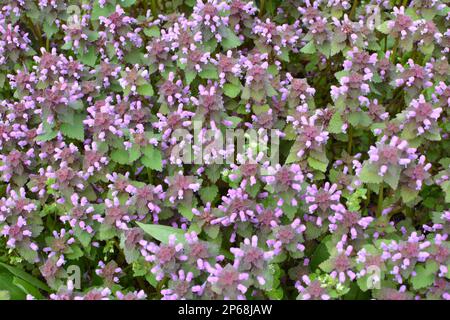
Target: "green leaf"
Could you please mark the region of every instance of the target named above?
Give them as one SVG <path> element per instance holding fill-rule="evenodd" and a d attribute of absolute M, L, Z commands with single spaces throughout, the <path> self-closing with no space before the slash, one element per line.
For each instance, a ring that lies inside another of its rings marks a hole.
<path fill-rule="evenodd" d="M 99 229 L 98 236 L 96 235 L 97 236 L 99 240 L 103 241 L 111 239 L 115 236 L 116 236 L 116 229 L 106 224 L 101 224 Z"/>
<path fill-rule="evenodd" d="M 388 172 L 383 176 L 383 180 L 393 189 L 395 190 L 397 189 L 400 177 L 400 170 L 399 170 L 395 167 L 391 166 L 390 168 L 389 166 Z"/>
<path fill-rule="evenodd" d="M 47 129 L 44 134 L 38 135 L 36 138 L 37 141 L 49 141 L 55 138 L 58 134 L 58 132 L 56 131 L 52 131 L 50 128 L 47 132 Z"/>
<path fill-rule="evenodd" d="M 234 129 L 232 128 L 236 128 L 239 123 L 243 121 L 242 120 L 240 117 L 234 116 L 228 116 L 230 117 L 226 117 L 225 120 L 232 122 L 232 125 L 228 128 Z"/>
<path fill-rule="evenodd" d="M 319 268 L 328 273 L 330 273 L 333 269 L 333 264 L 332 259 L 328 259 L 319 264 Z"/>
<path fill-rule="evenodd" d="M 187 84 L 190 84 L 195 78 L 197 74 L 195 71 L 191 70 L 187 70 L 186 72 L 185 70 L 185 76 Z"/>
<path fill-rule="evenodd" d="M 9 300 L 10 300 L 10 295 L 8 291 L 6 290 L 0 290 L 0 301 Z"/>
<path fill-rule="evenodd" d="M 39 299 L 44 299 L 43 295 L 40 293 L 38 289 L 37 289 L 29 283 L 19 278 L 15 277 L 14 276 L 12 283 L 23 291 L 24 293 L 32 295 L 34 298 Z"/>
<path fill-rule="evenodd" d="M 384 22 L 377 27 L 375 28 L 379 31 L 385 34 L 389 34 L 390 30 L 388 27 L 388 22 L 390 21 L 386 21 Z"/>
<path fill-rule="evenodd" d="M 289 56 L 289 50 L 286 48 L 282 48 L 281 50 L 281 54 L 279 56 L 281 60 L 288 62 L 290 61 Z"/>
<path fill-rule="evenodd" d="M 178 207 L 178 211 L 179 211 L 181 215 L 190 221 L 191 221 L 194 215 L 192 211 L 192 204 L 189 205 L 181 204 Z"/>
<path fill-rule="evenodd" d="M 84 255 L 84 254 L 82 250 L 78 245 L 75 245 L 70 248 L 71 252 L 67 253 L 66 255 L 69 260 L 77 260 Z"/>
<path fill-rule="evenodd" d="M 313 40 L 312 40 L 306 44 L 300 51 L 301 52 L 307 54 L 314 54 L 316 52 L 316 48 L 314 44 Z"/>
<path fill-rule="evenodd" d="M 13 284 L 13 278 L 10 274 L 6 273 L 0 273 L 0 289 L 8 291 L 10 298 L 14 300 L 23 300 L 26 298 L 26 294 L 20 288 Z"/>
<path fill-rule="evenodd" d="M 107 17 L 112 13 L 115 11 L 115 6 L 111 4 L 105 4 L 102 8 L 99 4 L 99 1 L 95 1 L 95 2 L 92 9 L 91 18 L 93 20 L 98 20 L 100 16 Z"/>
<path fill-rule="evenodd" d="M 330 255 L 326 246 L 326 241 L 331 238 L 331 235 L 329 235 L 326 237 L 319 243 L 311 257 L 311 261 L 309 265 L 310 266 L 310 270 L 314 272 L 319 266 L 322 262 L 326 261 L 330 256 Z"/>
<path fill-rule="evenodd" d="M 111 159 L 117 163 L 122 164 L 128 164 L 129 162 L 129 154 L 127 150 L 123 149 L 117 149 L 111 152 Z"/>
<path fill-rule="evenodd" d="M 406 186 L 402 186 L 401 189 L 401 196 L 403 200 L 403 202 L 407 203 L 410 202 L 416 198 L 419 192 L 418 190 L 414 190 L 409 188 Z"/>
<path fill-rule="evenodd" d="M 281 300 L 283 297 L 284 293 L 282 288 L 280 287 L 278 288 L 274 288 L 268 291 L 266 291 L 267 296 L 271 299 L 274 300 Z"/>
<path fill-rule="evenodd" d="M 138 50 L 133 50 L 125 55 L 124 58 L 125 62 L 132 64 L 141 64 L 144 60 L 143 53 Z"/>
<path fill-rule="evenodd" d="M 84 115 L 79 114 L 75 114 L 77 115 L 74 115 L 73 123 L 72 124 L 66 123 L 62 123 L 60 129 L 61 133 L 66 136 L 70 138 L 75 139 L 80 141 L 84 141 L 84 126 L 83 122 L 84 118 Z"/>
<path fill-rule="evenodd" d="M 175 235 L 178 242 L 186 244 L 185 234 L 184 230 L 163 225 L 149 224 L 144 224 L 137 221 L 138 226 L 145 232 L 157 240 L 165 244 L 168 244 L 170 235 Z"/>
<path fill-rule="evenodd" d="M 342 127 L 344 123 L 343 122 L 340 114 L 338 113 L 340 112 L 335 112 L 332 117 L 329 123 L 327 131 L 335 134 L 342 133 Z"/>
<path fill-rule="evenodd" d="M 129 154 L 129 162 L 131 163 L 139 159 L 141 155 L 140 146 L 137 144 L 135 144 L 128 150 Z"/>
<path fill-rule="evenodd" d="M 227 50 L 235 48 L 241 45 L 243 43 L 240 39 L 232 30 L 228 28 L 224 28 L 223 30 L 222 28 L 222 39 L 221 44 L 224 50 Z"/>
<path fill-rule="evenodd" d="M 91 46 L 88 51 L 88 52 L 83 54 L 80 58 L 80 60 L 82 63 L 92 67 L 95 66 L 97 58 L 97 54 L 94 46 Z"/>
<path fill-rule="evenodd" d="M 219 78 L 217 68 L 211 65 L 206 65 L 199 74 L 200 77 L 204 79 L 211 79 L 218 80 Z"/>
<path fill-rule="evenodd" d="M 370 117 L 367 113 L 363 112 L 354 112 L 349 115 L 348 119 L 351 125 L 355 127 L 359 125 L 365 127 L 369 126 L 371 123 L 372 122 Z"/>
<path fill-rule="evenodd" d="M 326 172 L 327 168 L 327 164 L 317 160 L 317 159 L 310 157 L 309 156 L 307 160 L 309 165 L 309 166 L 314 169 L 318 170 L 322 172 Z"/>
<path fill-rule="evenodd" d="M 143 84 L 145 85 L 138 86 L 137 91 L 140 95 L 147 96 L 153 96 L 154 94 L 154 92 L 152 86 L 149 84 Z"/>
<path fill-rule="evenodd" d="M 220 178 L 221 174 L 221 169 L 219 165 L 210 165 L 209 167 L 208 165 L 205 171 L 206 175 L 210 181 L 214 183 Z"/>
<path fill-rule="evenodd" d="M 205 187 L 200 189 L 199 193 L 202 200 L 205 204 L 208 202 L 212 202 L 216 197 L 218 193 L 218 187 L 214 185 L 210 185 L 212 186 Z"/>
<path fill-rule="evenodd" d="M 45 33 L 46 37 L 50 39 L 54 33 L 55 34 L 59 29 L 58 26 L 53 22 L 45 21 L 43 24 L 43 30 Z"/>
<path fill-rule="evenodd" d="M 372 164 L 368 163 L 366 163 L 361 170 L 359 174 L 359 177 L 363 183 L 377 183 L 375 184 L 382 183 L 383 179 L 382 177 L 378 175 L 378 171 L 377 167 Z"/>
<path fill-rule="evenodd" d="M 136 1 L 137 0 L 119 0 L 119 5 L 120 3 L 121 7 L 126 7 L 124 8 L 132 6 Z"/>
<path fill-rule="evenodd" d="M 223 89 L 225 95 L 231 98 L 235 98 L 236 97 L 240 94 L 241 90 L 241 86 L 236 85 L 231 83 L 225 83 Z"/>
<path fill-rule="evenodd" d="M 433 264 L 427 264 L 425 267 L 421 265 L 416 268 L 416 274 L 415 276 L 411 278 L 411 282 L 415 290 L 428 287 L 432 285 L 434 281 L 435 277 L 435 273 L 437 269 L 433 267 Z"/>
<path fill-rule="evenodd" d="M 333 56 L 341 51 L 345 48 L 345 42 L 337 42 L 333 41 L 332 43 L 331 41 L 331 51 L 330 55 Z"/>
<path fill-rule="evenodd" d="M 44 283 L 38 279 L 32 276 L 23 270 L 17 267 L 11 266 L 4 263 L 0 262 L 0 266 L 1 266 L 17 277 L 26 281 L 31 284 L 35 287 L 45 291 L 50 292 L 50 288 Z"/>
<path fill-rule="evenodd" d="M 450 203 L 450 181 L 446 181 L 441 184 L 441 188 L 442 188 L 445 194 L 445 202 Z"/>
<path fill-rule="evenodd" d="M 154 170 L 161 171 L 162 171 L 162 158 L 160 150 L 159 150 L 152 146 L 147 146 L 140 151 L 142 151 L 144 155 L 141 159 L 142 163 L 147 167 Z"/>
<path fill-rule="evenodd" d="M 208 236 L 209 237 L 213 239 L 216 239 L 219 233 L 220 229 L 221 228 L 217 225 L 209 225 L 204 228 L 204 231 Z"/>

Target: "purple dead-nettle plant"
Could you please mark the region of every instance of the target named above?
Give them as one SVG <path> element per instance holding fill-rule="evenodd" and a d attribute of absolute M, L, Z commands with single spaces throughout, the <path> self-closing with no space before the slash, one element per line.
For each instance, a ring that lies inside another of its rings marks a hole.
<path fill-rule="evenodd" d="M 271 167 L 267 168 L 267 172 L 265 177 L 263 177 L 268 186 L 274 191 L 281 195 L 290 192 L 292 197 L 296 195 L 302 190 L 302 184 L 304 181 L 304 176 L 299 165 L 295 164 L 281 166 L 279 163 L 275 167 Z M 296 201 L 293 197 L 291 203 L 293 206 L 297 205 Z"/>
<path fill-rule="evenodd" d="M 180 270 L 176 273 L 172 274 L 168 284 L 167 289 L 160 290 L 162 295 L 163 295 L 162 300 L 181 300 L 192 299 L 194 298 L 194 294 L 192 289 L 194 285 L 193 281 L 194 275 L 191 271 L 186 273 L 184 270 Z"/>
<path fill-rule="evenodd" d="M 424 66 L 418 65 L 411 59 L 410 58 L 405 66 L 398 64 L 396 66 L 396 72 L 397 74 L 394 83 L 397 87 L 403 87 L 411 96 L 415 96 L 423 90 L 433 85 L 432 78 L 432 65 L 429 63 Z"/>
<path fill-rule="evenodd" d="M 288 101 L 289 107 L 294 108 L 302 104 L 306 101 L 310 102 L 314 95 L 316 90 L 309 85 L 306 79 L 294 78 L 290 73 L 286 73 L 286 81 L 280 83 L 287 87 L 280 88 L 280 92 L 282 93 L 281 98 Z"/>
<path fill-rule="evenodd" d="M 69 207 L 65 213 L 60 216 L 60 220 L 64 223 L 68 223 L 75 232 L 80 231 L 86 232 L 90 234 L 94 233 L 94 230 L 92 226 L 93 220 L 93 215 L 95 210 L 86 197 L 80 197 L 77 193 L 73 193 L 70 198 L 70 203 L 66 203 Z"/>
<path fill-rule="evenodd" d="M 115 196 L 113 200 L 105 199 L 105 203 L 104 216 L 97 214 L 93 215 L 93 219 L 100 223 L 110 227 L 119 229 L 120 230 L 128 230 L 128 225 L 134 217 L 128 213 L 130 209 L 128 205 L 124 204 L 121 204 L 120 199 Z"/>
<path fill-rule="evenodd" d="M 408 130 L 408 125 L 414 128 L 418 131 L 414 132 L 417 135 L 422 135 L 426 132 L 429 132 L 430 134 L 439 135 L 439 128 L 437 122 L 441 114 L 443 109 L 439 107 L 435 109 L 432 104 L 427 102 L 424 96 L 420 94 L 419 99 L 413 99 L 408 107 L 405 111 L 405 115 L 406 119 L 405 124 L 405 130 Z"/>
<path fill-rule="evenodd" d="M 285 225 L 279 225 L 274 222 L 271 223 L 273 229 L 272 234 L 266 242 L 273 251 L 275 255 L 278 255 L 285 251 L 289 252 L 290 256 L 294 258 L 300 258 L 304 256 L 305 245 L 303 245 L 304 239 L 303 235 L 306 229 L 305 225 L 301 224 L 301 220 L 297 217 L 291 224 Z"/>
<path fill-rule="evenodd" d="M 86 45 L 88 38 L 89 30 L 88 28 L 90 16 L 88 15 L 83 15 L 79 16 L 75 14 L 75 15 L 71 16 L 67 23 L 68 24 L 62 24 L 61 27 L 65 33 L 64 41 L 72 44 L 74 48 L 80 48 L 81 45 Z"/>
<path fill-rule="evenodd" d="M 18 245 L 28 247 L 34 251 L 38 251 L 38 246 L 30 240 L 32 236 L 32 232 L 27 224 L 27 222 L 22 216 L 18 216 L 13 223 L 4 225 L 1 234 L 7 238 L 6 245 L 10 248 L 16 248 Z"/>
<path fill-rule="evenodd" d="M 329 300 L 330 296 L 327 292 L 326 286 L 321 283 L 318 279 L 311 280 L 306 274 L 299 280 L 295 283 L 295 287 L 299 293 L 297 299 L 302 300 Z"/>
<path fill-rule="evenodd" d="M 161 280 L 165 276 L 177 272 L 183 262 L 188 260 L 188 256 L 184 253 L 183 244 L 181 243 L 177 243 L 176 235 L 170 235 L 169 238 L 168 244 L 160 244 L 159 246 L 152 242 L 148 243 L 147 241 L 143 240 L 140 241 L 141 249 L 141 253 L 145 260 L 152 263 L 153 266 L 151 272 L 155 275 L 157 280 Z"/>
<path fill-rule="evenodd" d="M 230 8 L 226 1 L 211 0 L 207 0 L 205 4 L 202 0 L 197 0 L 196 4 L 193 9 L 192 18 L 194 18 L 190 22 L 190 26 L 195 29 L 201 32 L 203 36 L 204 40 L 208 40 L 213 36 L 220 42 L 222 39 L 221 30 L 223 33 L 223 27 L 228 25 L 229 17 L 225 14 Z"/>
<path fill-rule="evenodd" d="M 223 267 L 218 264 L 214 266 L 207 266 L 207 270 L 209 273 L 207 280 L 211 285 L 211 290 L 224 300 L 234 299 L 242 300 L 246 297 L 243 295 L 247 292 L 248 288 L 247 282 L 249 282 L 250 275 L 246 272 L 240 272 L 238 268 L 239 263 L 238 260 L 235 260 L 234 264 L 228 264 Z"/>
<path fill-rule="evenodd" d="M 106 285 L 110 286 L 114 284 L 115 283 L 119 283 L 119 278 L 122 272 L 122 270 L 117 264 L 115 261 L 109 261 L 106 265 L 104 261 L 99 261 L 98 265 L 98 269 L 95 270 L 96 274 L 101 277 Z"/>
<path fill-rule="evenodd" d="M 127 300 L 125 301 L 134 300 L 144 300 L 148 297 L 147 296 L 143 290 L 139 290 L 141 291 L 137 291 L 122 293 L 121 291 L 117 291 L 116 294 L 117 299 L 120 300 Z"/>
<path fill-rule="evenodd" d="M 222 261 L 225 257 L 222 255 L 218 255 L 218 251 L 216 246 L 207 242 L 199 240 L 197 235 L 193 230 L 193 232 L 185 234 L 187 245 L 185 251 L 187 258 L 188 256 L 187 264 L 194 266 L 199 270 L 205 270 L 206 263 L 218 261 Z M 195 274 L 198 273 L 194 271 Z"/>
<path fill-rule="evenodd" d="M 7 61 L 16 62 L 19 58 L 24 56 L 30 49 L 30 43 L 29 34 L 21 30 L 21 26 L 12 24 L 6 22 L 4 18 L 0 14 L 0 67 L 4 67 L 2 65 L 6 64 Z"/>
<path fill-rule="evenodd" d="M 373 217 L 361 217 L 361 213 L 357 212 L 350 211 L 341 204 L 335 205 L 330 205 L 330 208 L 334 211 L 334 215 L 331 215 L 327 218 L 330 222 L 329 228 L 330 232 L 338 235 L 342 235 L 346 234 L 348 236 L 353 240 L 359 238 L 363 238 L 365 235 L 365 231 L 374 219 Z"/>
<path fill-rule="evenodd" d="M 135 64 L 132 68 L 124 68 L 126 69 L 120 73 L 122 77 L 118 80 L 120 84 L 126 93 L 130 92 L 135 94 L 138 88 L 136 87 L 147 83 L 149 75 L 147 70 L 142 70 L 139 65 Z"/>
<path fill-rule="evenodd" d="M 96 288 L 92 289 L 88 292 L 84 294 L 78 295 L 73 299 L 76 300 L 110 300 L 111 290 L 108 288 Z"/>
<path fill-rule="evenodd" d="M 425 182 L 428 186 L 430 183 L 431 174 L 428 172 L 432 167 L 431 163 L 426 163 L 426 159 L 425 156 L 421 155 L 417 162 L 407 167 L 407 168 L 404 172 L 404 176 L 401 176 L 400 181 L 406 184 L 408 188 L 416 191 L 421 190 Z"/>
<path fill-rule="evenodd" d="M 249 194 L 245 192 L 241 187 L 237 189 L 229 189 L 227 195 L 222 197 L 222 204 L 217 207 L 224 215 L 211 221 L 212 224 L 220 224 L 226 226 L 235 225 L 240 222 L 247 222 L 251 220 L 255 215 L 254 208 L 255 203 L 251 198 Z"/>
<path fill-rule="evenodd" d="M 257 282 L 260 286 L 264 286 L 266 283 L 265 274 L 268 267 L 268 262 L 272 259 L 274 255 L 274 251 L 264 251 L 262 248 L 258 247 L 258 237 L 253 235 L 251 239 L 246 238 L 239 248 L 231 248 L 230 251 L 235 255 L 235 261 L 239 261 L 239 270 L 249 272 L 252 278 L 255 278 Z"/>
<path fill-rule="evenodd" d="M 323 187 L 318 188 L 315 184 L 307 187 L 305 201 L 308 205 L 308 212 L 316 217 L 315 222 L 317 226 L 322 226 L 322 224 L 326 222 L 326 219 L 330 214 L 334 210 L 333 207 L 339 204 L 340 197 L 342 192 L 339 190 L 337 190 L 337 184 L 332 184 L 332 185 L 328 182 L 326 182 Z"/>
<path fill-rule="evenodd" d="M 194 193 L 200 189 L 201 183 L 196 177 L 184 175 L 182 171 L 179 171 L 173 175 L 167 178 L 163 181 L 169 186 L 166 190 L 166 197 L 171 204 L 182 202 L 186 202 L 187 203 L 191 202 Z"/>
<path fill-rule="evenodd" d="M 352 254 L 356 254 L 353 250 L 353 246 L 347 244 L 347 237 L 348 236 L 344 235 L 341 240 L 337 243 L 335 248 L 331 252 L 331 256 L 326 262 L 324 267 L 327 271 L 331 271 L 330 276 L 333 278 L 338 279 L 340 283 L 344 283 L 349 280 L 351 281 L 356 278 L 356 274 L 354 270 L 355 266 L 355 261 L 352 257 Z"/>
<path fill-rule="evenodd" d="M 144 219 L 148 214 L 150 210 L 153 216 L 153 221 L 157 222 L 159 220 L 158 215 L 161 211 L 161 201 L 165 198 L 165 194 L 161 185 L 155 186 L 149 185 L 145 185 L 141 187 L 136 187 L 130 184 L 126 187 L 126 191 L 132 196 L 128 202 L 135 207 L 135 208 L 140 220 Z"/>
<path fill-rule="evenodd" d="M 231 181 L 241 181 L 240 185 L 243 189 L 247 185 L 254 186 L 258 181 L 262 179 L 261 174 L 261 166 L 265 165 L 260 163 L 263 157 L 263 152 L 254 157 L 250 149 L 246 156 L 239 154 L 236 156 L 237 164 L 230 164 L 231 172 L 227 175 Z"/>
<path fill-rule="evenodd" d="M 271 232 L 273 226 L 280 224 L 280 219 L 283 214 L 282 208 L 278 207 L 272 208 L 268 207 L 266 208 L 258 203 L 255 207 L 256 214 L 252 222 L 254 223 L 259 232 L 263 233 L 265 236 Z"/>
<path fill-rule="evenodd" d="M 381 246 L 384 251 L 382 256 L 384 260 L 388 259 L 388 271 L 398 283 L 403 283 L 404 279 L 417 273 L 413 270 L 417 263 L 425 263 L 430 257 L 430 253 L 427 249 L 431 246 L 431 242 L 425 239 L 424 235 L 418 235 L 415 231 L 408 236 L 407 240 L 399 242 L 393 241 L 387 244 L 383 243 Z"/>
<path fill-rule="evenodd" d="M 364 164 L 359 176 L 361 177 L 365 183 L 369 173 L 373 174 L 378 181 L 384 181 L 394 188 L 398 183 L 399 178 L 402 172 L 409 165 L 418 158 L 416 148 L 410 148 L 407 141 L 403 140 L 396 136 L 394 136 L 389 140 L 388 136 L 383 136 L 375 146 L 371 146 L 368 152 L 369 158 Z"/>
<path fill-rule="evenodd" d="M 192 102 L 197 108 L 196 118 L 203 119 L 211 119 L 216 121 L 220 120 L 219 116 L 220 116 L 224 108 L 224 106 L 221 89 L 219 88 L 217 83 L 213 83 L 209 82 L 207 86 L 200 85 L 198 89 L 199 90 L 199 94 L 198 98 L 192 97 L 191 100 Z"/>
<path fill-rule="evenodd" d="M 322 151 L 328 140 L 329 133 L 323 129 L 323 125 L 319 123 L 317 113 L 309 117 L 305 111 L 305 115 L 301 115 L 298 119 L 296 117 L 290 116 L 287 117 L 287 121 L 291 122 L 297 134 L 297 137 L 294 145 L 295 151 L 297 151 L 296 155 L 299 159 L 311 152 L 324 152 Z M 300 110 L 298 107 L 297 109 L 299 112 Z"/>

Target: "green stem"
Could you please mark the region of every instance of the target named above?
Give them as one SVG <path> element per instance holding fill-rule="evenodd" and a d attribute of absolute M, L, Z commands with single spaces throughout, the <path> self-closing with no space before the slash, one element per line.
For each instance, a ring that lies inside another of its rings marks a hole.
<path fill-rule="evenodd" d="M 157 17 L 158 13 L 158 5 L 157 0 L 151 0 L 151 7 L 152 15 L 155 17 Z"/>
<path fill-rule="evenodd" d="M 148 183 L 151 184 L 153 183 L 153 179 L 152 170 L 148 168 L 147 167 L 147 171 Z"/>
<path fill-rule="evenodd" d="M 354 0 L 352 4 L 351 10 L 349 14 L 349 19 L 352 20 L 353 20 L 355 15 L 356 9 L 356 8 L 358 5 L 358 0 Z"/>
<path fill-rule="evenodd" d="M 148 10 L 148 7 L 147 0 L 143 0 L 142 2 L 144 11 L 145 13 L 146 14 Z"/>
<path fill-rule="evenodd" d="M 365 201 L 365 206 L 368 210 L 369 206 L 371 199 L 371 190 L 369 189 L 367 189 L 367 193 Z"/>
<path fill-rule="evenodd" d="M 348 140 L 347 151 L 348 155 L 351 155 L 352 153 L 353 137 L 353 130 L 351 125 L 350 124 L 348 136 Z"/>
<path fill-rule="evenodd" d="M 381 217 L 381 215 L 383 208 L 383 200 L 384 194 L 383 196 L 384 187 L 383 183 L 381 183 L 379 189 L 378 198 L 377 217 Z"/>
<path fill-rule="evenodd" d="M 263 16 L 265 9 L 265 0 L 260 0 L 260 8 L 259 8 L 260 10 L 259 15 L 260 17 Z"/>
<path fill-rule="evenodd" d="M 395 64 L 396 60 L 397 51 L 399 43 L 399 38 L 397 38 L 392 51 L 391 57 L 391 61 Z"/>

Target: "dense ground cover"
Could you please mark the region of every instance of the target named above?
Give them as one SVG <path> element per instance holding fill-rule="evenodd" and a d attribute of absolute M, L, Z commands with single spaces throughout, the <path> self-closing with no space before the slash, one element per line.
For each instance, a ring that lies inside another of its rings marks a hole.
<path fill-rule="evenodd" d="M 450 154 L 449 131 L 450 84 L 449 80 L 450 12 L 447 0 L 358 1 L 236 0 L 161 1 L 117 0 L 90 1 L 2 0 L 0 12 L 0 299 L 450 299 L 450 241 Z M 222 138 L 231 132 L 237 141 Z"/>

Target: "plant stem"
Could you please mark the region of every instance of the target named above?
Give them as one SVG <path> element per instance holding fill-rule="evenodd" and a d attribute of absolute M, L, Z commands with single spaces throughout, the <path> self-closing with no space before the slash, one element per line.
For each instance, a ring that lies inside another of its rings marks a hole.
<path fill-rule="evenodd" d="M 259 15 L 260 17 L 263 16 L 265 9 L 265 0 L 260 0 L 260 8 L 259 8 L 260 10 Z"/>
<path fill-rule="evenodd" d="M 378 204 L 377 211 L 377 217 L 380 217 L 383 209 L 383 195 L 384 187 L 383 183 L 381 183 L 379 189 L 378 197 L 378 201 L 377 206 Z"/>
<path fill-rule="evenodd" d="M 370 202 L 371 198 L 371 190 L 369 189 L 367 189 L 367 193 L 366 197 L 365 206 L 368 210 Z"/>
<path fill-rule="evenodd" d="M 399 38 L 397 38 L 392 51 L 391 57 L 391 61 L 395 64 L 396 60 L 397 51 L 399 43 Z"/>
<path fill-rule="evenodd" d="M 155 17 L 157 17 L 158 13 L 158 5 L 157 0 L 151 0 L 151 7 L 152 15 Z"/>
<path fill-rule="evenodd" d="M 353 139 L 353 130 L 351 124 L 349 127 L 348 136 L 348 140 L 347 151 L 348 155 L 351 155 L 352 151 Z"/>
<path fill-rule="evenodd" d="M 349 14 L 349 19 L 352 20 L 353 20 L 355 15 L 356 9 L 356 8 L 358 5 L 358 0 L 354 0 L 352 4 L 351 10 Z"/>

